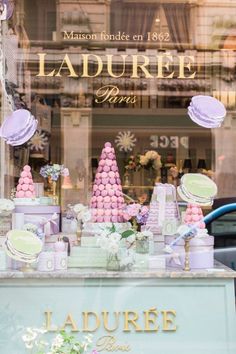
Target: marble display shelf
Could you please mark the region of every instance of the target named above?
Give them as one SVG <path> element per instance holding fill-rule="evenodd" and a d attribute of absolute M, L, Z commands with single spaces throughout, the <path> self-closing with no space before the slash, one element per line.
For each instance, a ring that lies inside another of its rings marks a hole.
<path fill-rule="evenodd" d="M 236 271 L 233 270 L 225 266 L 219 262 L 215 262 L 214 268 L 210 269 L 204 269 L 196 270 L 188 272 L 181 270 L 172 268 L 168 268 L 165 270 L 161 270 L 155 269 L 131 271 L 127 272 L 123 271 L 119 272 L 107 271 L 103 269 L 70 269 L 66 271 L 41 272 L 37 271 L 28 272 L 14 271 L 10 270 L 4 271 L 0 271 L 0 279 L 47 279 L 93 279 L 112 278 L 125 279 L 129 278 L 138 279 L 150 278 L 163 279 L 185 279 L 183 278 L 192 279 L 217 278 L 231 279 L 236 278 Z"/>

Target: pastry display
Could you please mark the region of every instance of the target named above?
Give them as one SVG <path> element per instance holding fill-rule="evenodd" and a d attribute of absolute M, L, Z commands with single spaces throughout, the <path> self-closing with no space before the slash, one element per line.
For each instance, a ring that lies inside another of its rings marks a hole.
<path fill-rule="evenodd" d="M 179 233 L 183 233 L 185 229 L 196 226 L 194 229 L 194 237 L 191 238 L 189 242 L 190 248 L 189 254 L 190 268 L 193 269 L 212 268 L 214 265 L 214 237 L 209 235 L 205 224 L 203 220 L 203 214 L 202 210 L 200 206 L 192 203 L 193 204 L 188 204 L 185 214 L 184 219 L 184 224 L 179 229 Z M 179 267 L 184 268 L 185 258 L 185 242 L 183 238 L 174 245 L 173 249 L 175 256 L 167 257 L 167 265 L 173 267 Z M 173 241 L 173 237 L 167 236 L 165 240 L 167 245 Z"/>
<path fill-rule="evenodd" d="M 101 154 L 97 170 L 93 187 L 93 192 L 91 202 L 90 204 L 92 216 L 92 221 L 84 224 L 84 228 L 81 236 L 93 236 L 99 232 L 103 227 L 104 223 L 111 223 L 123 225 L 124 229 L 126 228 L 128 223 L 124 222 L 123 213 L 125 203 L 122 191 L 121 181 L 116 158 L 115 151 L 110 142 L 106 142 Z"/>
<path fill-rule="evenodd" d="M 190 104 L 188 108 L 188 113 L 193 122 L 203 127 L 208 128 L 217 128 L 221 126 L 223 122 L 226 115 L 226 110 L 224 106 L 220 101 L 213 97 L 209 96 L 198 95 L 193 97 L 192 98 Z"/>
<path fill-rule="evenodd" d="M 35 190 L 31 172 L 31 167 L 27 165 L 25 166 L 24 166 L 23 170 L 20 175 L 20 177 L 18 181 L 18 184 L 16 188 L 16 198 L 28 198 L 32 199 L 35 198 Z"/>
<path fill-rule="evenodd" d="M 115 223 L 124 221 L 123 216 L 124 200 L 119 172 L 114 149 L 111 144 L 112 143 L 106 142 L 102 152 L 98 166 L 93 187 L 93 193 L 91 202 L 92 216 L 93 222 L 99 222 L 97 223 L 108 222 L 113 222 Z"/>
<path fill-rule="evenodd" d="M 174 186 L 170 184 L 165 184 L 157 183 L 154 188 L 150 205 L 149 216 L 145 228 L 151 231 L 154 235 L 155 240 L 155 236 L 162 235 L 164 225 L 167 221 L 174 222 L 177 227 L 180 220 L 180 215 L 178 205 L 176 199 L 176 190 Z"/>

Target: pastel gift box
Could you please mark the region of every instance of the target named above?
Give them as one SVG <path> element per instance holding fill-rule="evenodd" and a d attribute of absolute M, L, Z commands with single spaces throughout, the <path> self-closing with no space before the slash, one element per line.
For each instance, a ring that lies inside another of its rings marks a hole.
<path fill-rule="evenodd" d="M 37 270 L 42 272 L 46 272 L 53 271 L 55 268 L 54 252 L 41 252 L 41 255 L 40 253 L 37 266 Z"/>
<path fill-rule="evenodd" d="M 149 268 L 152 269 L 165 269 L 166 267 L 166 259 L 165 254 L 161 253 L 154 255 L 149 257 Z"/>
<path fill-rule="evenodd" d="M 3 251 L 5 250 L 0 250 L 0 271 L 3 271 L 7 269 L 7 257 L 5 252 Z"/>
<path fill-rule="evenodd" d="M 12 214 L 8 214 L 10 215 L 0 215 L 0 236 L 4 236 L 8 233 L 7 232 L 11 230 L 12 226 Z"/>
<path fill-rule="evenodd" d="M 144 270 L 149 269 L 149 254 L 142 254 L 136 253 L 135 256 L 135 260 L 134 269 L 139 270 Z"/>
<path fill-rule="evenodd" d="M 106 251 L 100 248 L 96 247 L 73 247 L 71 251 L 71 255 L 68 259 L 68 267 L 71 268 L 81 267 L 82 268 L 102 268 L 106 267 L 107 255 Z"/>
<path fill-rule="evenodd" d="M 43 229 L 47 228 L 47 230 L 44 230 L 46 235 L 47 236 L 60 233 L 59 232 L 60 220 L 60 208 L 59 206 L 55 206 L 39 205 L 29 206 L 17 205 L 15 209 L 15 214 L 19 213 L 24 214 L 24 224 L 28 223 L 32 223 L 38 227 Z"/>
<path fill-rule="evenodd" d="M 154 188 L 150 205 L 150 209 L 148 219 L 146 225 L 142 227 L 142 230 L 150 230 L 154 235 L 154 240 L 156 236 L 156 240 L 161 241 L 158 235 L 163 235 L 172 233 L 172 234 L 176 233 L 180 220 L 180 215 L 177 201 L 176 196 L 176 190 L 174 186 L 170 184 L 166 184 L 156 183 Z"/>
<path fill-rule="evenodd" d="M 190 269 L 199 269 L 214 268 L 214 236 L 206 236 L 204 237 L 195 237 L 190 240 Z M 185 259 L 185 242 L 182 238 L 176 245 L 172 247 L 174 253 L 166 256 L 167 266 L 170 267 L 180 268 L 184 269 Z M 174 236 L 166 236 L 166 244 L 168 245 L 174 240 Z"/>
<path fill-rule="evenodd" d="M 54 255 L 54 262 L 55 270 L 66 270 L 67 268 L 68 263 L 68 259 L 67 252 L 55 252 Z"/>

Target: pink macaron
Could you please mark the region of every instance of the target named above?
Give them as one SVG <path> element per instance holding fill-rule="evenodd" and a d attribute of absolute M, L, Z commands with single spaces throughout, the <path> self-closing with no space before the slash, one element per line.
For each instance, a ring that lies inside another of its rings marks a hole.
<path fill-rule="evenodd" d="M 99 209 L 103 209 L 104 207 L 104 203 L 102 202 L 98 202 L 97 205 L 98 210 Z"/>
<path fill-rule="evenodd" d="M 97 209 L 97 215 L 99 216 L 103 216 L 104 214 L 104 210 L 102 209 Z"/>
<path fill-rule="evenodd" d="M 108 191 L 108 195 L 112 197 L 113 196 L 114 196 L 116 192 L 112 189 L 109 189 Z"/>
<path fill-rule="evenodd" d="M 115 172 L 114 171 L 110 171 L 108 174 L 109 177 L 111 178 L 115 178 Z"/>
<path fill-rule="evenodd" d="M 31 167 L 29 165 L 25 165 L 23 169 L 24 171 L 29 172 L 31 171 Z"/>
<path fill-rule="evenodd" d="M 104 203 L 103 205 L 104 209 L 110 209 L 110 203 Z"/>
<path fill-rule="evenodd" d="M 110 209 L 106 209 L 104 213 L 106 217 L 107 216 L 110 216 L 111 214 L 111 210 Z"/>
<path fill-rule="evenodd" d="M 102 180 L 102 184 L 105 185 L 109 182 L 109 179 L 107 178 L 103 178 Z"/>
<path fill-rule="evenodd" d="M 201 220 L 201 217 L 198 215 L 192 215 L 192 220 L 195 222 L 197 222 Z"/>
<path fill-rule="evenodd" d="M 111 166 L 111 170 L 115 172 L 119 170 L 118 169 L 117 166 Z"/>
<path fill-rule="evenodd" d="M 112 209 L 112 215 L 117 216 L 119 213 L 120 212 L 116 209 Z"/>
<path fill-rule="evenodd" d="M 117 202 L 117 197 L 116 196 L 112 196 L 111 199 L 112 202 Z"/>
<path fill-rule="evenodd" d="M 27 177 L 28 175 L 29 174 L 25 171 L 22 171 L 20 176 L 23 178 Z"/>
<path fill-rule="evenodd" d="M 99 163 L 100 164 L 98 165 L 103 167 L 105 164 L 105 159 L 101 159 Z"/>
<path fill-rule="evenodd" d="M 22 189 L 22 185 L 18 184 L 17 187 L 17 191 L 23 190 Z"/>
<path fill-rule="evenodd" d="M 197 207 L 193 207 L 192 210 L 192 212 L 194 215 L 198 215 L 198 208 Z"/>
<path fill-rule="evenodd" d="M 111 147 L 108 146 L 104 148 L 103 151 L 106 153 L 111 153 Z"/>
<path fill-rule="evenodd" d="M 118 222 L 118 217 L 116 216 L 112 216 L 111 220 L 113 221 L 111 222 L 116 222 L 114 223 Z"/>
<path fill-rule="evenodd" d="M 112 144 L 109 142 L 107 142 L 103 145 L 106 147 L 112 147 Z"/>
<path fill-rule="evenodd" d="M 105 189 L 104 185 L 102 184 L 99 185 L 99 190 L 101 191 Z"/>
<path fill-rule="evenodd" d="M 110 152 L 107 156 L 110 160 L 114 160 L 115 157 L 113 153 Z"/>
<path fill-rule="evenodd" d="M 105 190 L 109 190 L 112 189 L 112 185 L 108 183 L 109 184 L 106 184 L 105 188 L 107 189 Z"/>
<path fill-rule="evenodd" d="M 105 172 L 109 172 L 110 171 L 110 167 L 106 165 L 105 165 L 103 169 Z"/>
<path fill-rule="evenodd" d="M 30 183 L 30 179 L 27 177 L 25 177 L 24 180 L 24 184 L 29 184 Z"/>
<path fill-rule="evenodd" d="M 103 197 L 101 195 L 97 197 L 97 202 L 102 202 L 103 201 Z"/>
<path fill-rule="evenodd" d="M 19 184 L 23 184 L 24 182 L 24 178 L 20 178 L 19 180 Z"/>
<path fill-rule="evenodd" d="M 97 216 L 96 220 L 98 223 L 102 223 L 104 220 L 103 216 Z"/>
<path fill-rule="evenodd" d="M 96 197 L 100 196 L 100 190 L 98 190 L 95 192 L 95 196 L 98 196 Z"/>
<path fill-rule="evenodd" d="M 101 166 L 100 165 L 97 169 L 98 174 L 99 173 L 103 171 L 103 167 Z"/>
<path fill-rule="evenodd" d="M 107 159 L 106 160 L 106 166 L 110 166 L 109 167 L 113 165 L 114 165 L 114 161 Z"/>
<path fill-rule="evenodd" d="M 20 198 L 24 198 L 25 194 L 25 192 L 21 190 L 22 191 L 18 191 L 16 194 L 17 197 Z"/>
<path fill-rule="evenodd" d="M 104 202 L 106 203 L 110 203 L 111 199 L 109 196 L 105 196 L 107 197 L 104 197 Z"/>
<path fill-rule="evenodd" d="M 101 195 L 102 197 L 106 197 L 108 195 L 108 191 L 104 189 L 101 193 Z"/>
<path fill-rule="evenodd" d="M 29 185 L 27 184 L 23 184 L 22 187 L 23 192 L 24 191 L 28 191 L 29 187 Z"/>
<path fill-rule="evenodd" d="M 25 195 L 27 198 L 32 198 L 33 197 L 33 193 L 31 191 L 27 191 L 26 190 Z"/>
<path fill-rule="evenodd" d="M 104 216 L 104 222 L 111 222 L 111 216 Z"/>

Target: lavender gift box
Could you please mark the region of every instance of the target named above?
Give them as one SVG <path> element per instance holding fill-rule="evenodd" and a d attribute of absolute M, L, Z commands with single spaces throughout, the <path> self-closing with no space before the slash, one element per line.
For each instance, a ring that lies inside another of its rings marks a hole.
<path fill-rule="evenodd" d="M 204 237 L 195 237 L 190 240 L 190 269 L 199 269 L 214 268 L 214 237 L 209 235 Z M 184 269 L 185 257 L 185 250 L 184 246 L 185 244 L 184 240 L 180 240 L 176 245 L 172 247 L 174 252 L 166 257 L 167 266 L 170 267 L 180 268 Z M 165 241 L 166 245 L 168 245 L 174 240 L 174 236 L 166 236 Z"/>
<path fill-rule="evenodd" d="M 54 235 L 59 233 L 60 229 L 60 206 L 37 205 L 31 206 L 16 205 L 15 210 L 13 214 L 13 228 L 17 228 L 21 229 L 25 223 L 29 223 L 33 224 L 40 228 L 44 230 L 46 236 Z"/>

